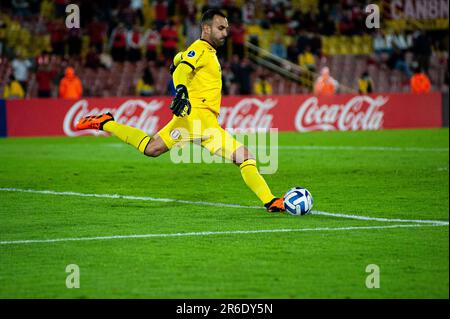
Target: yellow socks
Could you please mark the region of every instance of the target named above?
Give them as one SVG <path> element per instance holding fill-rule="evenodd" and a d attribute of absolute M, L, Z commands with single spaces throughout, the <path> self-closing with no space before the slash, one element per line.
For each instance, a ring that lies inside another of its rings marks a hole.
<path fill-rule="evenodd" d="M 244 161 L 240 166 L 241 173 L 244 181 L 247 185 L 258 197 L 261 201 L 265 204 L 271 201 L 274 197 L 264 179 L 260 174 L 256 166 L 256 161 L 252 159 L 247 159 L 249 160 Z"/>
<path fill-rule="evenodd" d="M 113 134 L 120 139 L 128 144 L 130 144 L 144 154 L 145 149 L 147 145 L 151 138 L 144 132 L 138 129 L 133 127 L 120 124 L 114 121 L 109 121 L 103 125 L 103 130 Z"/>

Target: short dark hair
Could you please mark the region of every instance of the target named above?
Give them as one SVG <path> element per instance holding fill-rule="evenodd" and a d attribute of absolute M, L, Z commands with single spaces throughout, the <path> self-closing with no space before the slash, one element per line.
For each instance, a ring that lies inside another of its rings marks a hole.
<path fill-rule="evenodd" d="M 226 16 L 221 10 L 214 8 L 213 9 L 209 9 L 202 15 L 201 22 L 201 26 L 203 26 L 205 24 L 211 24 L 212 21 L 215 15 L 222 16 L 220 17 L 226 18 Z"/>

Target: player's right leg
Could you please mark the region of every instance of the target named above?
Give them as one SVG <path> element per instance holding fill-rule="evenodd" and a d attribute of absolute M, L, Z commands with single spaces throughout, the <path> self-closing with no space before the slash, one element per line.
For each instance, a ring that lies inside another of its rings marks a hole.
<path fill-rule="evenodd" d="M 151 137 L 143 131 L 133 127 L 121 124 L 115 121 L 111 113 L 104 114 L 84 117 L 77 123 L 76 127 L 78 130 L 91 129 L 103 130 L 112 134 L 128 144 L 130 144 L 141 152 L 148 156 L 156 157 L 167 151 L 169 149 L 158 135 Z"/>

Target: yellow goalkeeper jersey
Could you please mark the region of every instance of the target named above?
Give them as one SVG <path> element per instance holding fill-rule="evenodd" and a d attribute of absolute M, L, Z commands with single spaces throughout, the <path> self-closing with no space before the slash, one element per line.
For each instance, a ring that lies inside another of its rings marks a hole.
<path fill-rule="evenodd" d="M 214 113 L 219 114 L 221 101 L 222 77 L 221 67 L 214 48 L 207 41 L 199 39 L 190 45 L 185 51 L 178 54 L 174 59 L 174 64 L 185 63 L 193 69 L 188 78 L 187 88 L 191 104 L 193 108 L 204 108 L 212 110 Z"/>

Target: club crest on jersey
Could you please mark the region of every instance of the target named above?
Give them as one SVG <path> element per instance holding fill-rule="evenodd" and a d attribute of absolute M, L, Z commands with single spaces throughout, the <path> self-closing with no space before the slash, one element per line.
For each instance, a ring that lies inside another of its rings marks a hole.
<path fill-rule="evenodd" d="M 188 52 L 187 56 L 192 58 L 193 57 L 194 57 L 196 53 L 194 53 L 196 52 L 192 50 Z"/>
<path fill-rule="evenodd" d="M 174 140 L 178 140 L 180 138 L 181 134 L 181 132 L 179 130 L 175 129 L 170 132 L 170 137 Z"/>

